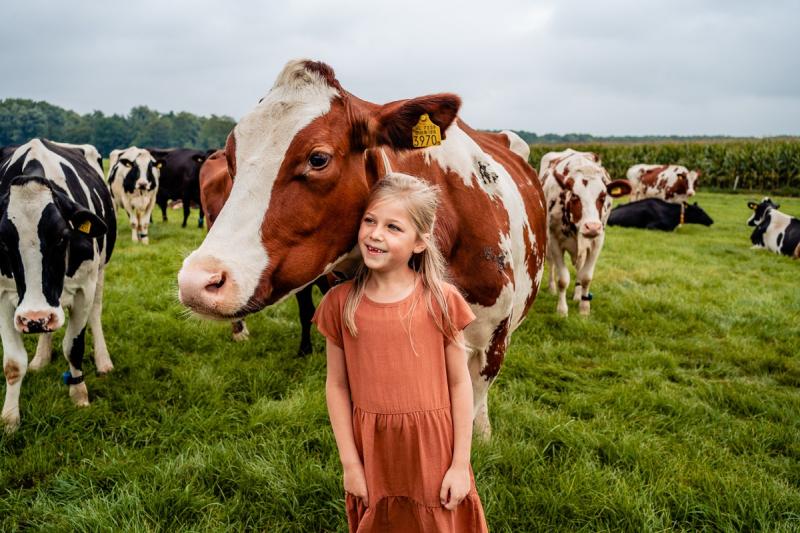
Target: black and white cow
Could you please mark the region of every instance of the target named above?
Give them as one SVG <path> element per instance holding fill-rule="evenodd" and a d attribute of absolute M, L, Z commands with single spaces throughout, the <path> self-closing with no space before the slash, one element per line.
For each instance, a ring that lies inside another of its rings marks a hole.
<path fill-rule="evenodd" d="M 163 165 L 163 160 L 156 160 L 148 150 L 133 146 L 122 150 L 114 150 L 112 156 L 114 161 L 109 170 L 108 184 L 116 205 L 122 208 L 127 213 L 130 223 L 132 241 L 149 244 L 148 230 L 151 218 L 151 214 L 155 205 L 159 183 L 160 170 Z"/>
<path fill-rule="evenodd" d="M 35 370 L 50 363 L 52 347 L 52 333 L 65 323 L 64 307 L 69 309 L 69 318 L 62 347 L 71 369 L 63 376 L 73 402 L 80 407 L 90 403 L 83 375 L 84 340 L 87 324 L 91 327 L 94 340 L 94 354 L 97 373 L 105 373 L 113 368 L 105 342 L 101 322 L 104 270 L 115 244 L 116 224 L 113 202 L 102 176 L 81 150 L 64 146 L 42 139 L 34 139 L 20 147 L 0 163 L 0 331 L 3 347 L 3 368 L 6 381 L 6 394 L 1 417 L 7 432 L 18 428 L 20 419 L 19 398 L 21 383 L 29 366 L 22 333 L 42 333 L 30 368 Z"/>
<path fill-rule="evenodd" d="M 755 212 L 746 223 L 755 227 L 751 235 L 751 241 L 755 247 L 762 247 L 777 253 L 800 259 L 800 220 L 778 211 L 780 205 L 774 203 L 769 197 L 764 197 L 760 203 L 748 202 L 748 207 Z"/>
<path fill-rule="evenodd" d="M 200 196 L 199 173 L 202 165 L 208 157 L 217 150 L 210 150 L 204 151 L 181 148 L 169 149 L 147 148 L 153 157 L 164 162 L 161 172 L 156 203 L 161 208 L 163 221 L 167 221 L 167 205 L 170 200 L 181 200 L 183 205 L 183 218 L 182 227 L 186 227 L 192 202 L 200 206 Z M 198 227 L 203 228 L 204 215 L 201 207 L 198 220 Z"/>
<path fill-rule="evenodd" d="M 650 198 L 631 202 L 616 207 L 611 211 L 607 224 L 611 226 L 617 226 L 670 231 L 683 224 L 701 224 L 707 226 L 713 225 L 713 220 L 697 203 L 691 204 L 686 203 L 680 204 L 665 201 L 658 198 Z"/>

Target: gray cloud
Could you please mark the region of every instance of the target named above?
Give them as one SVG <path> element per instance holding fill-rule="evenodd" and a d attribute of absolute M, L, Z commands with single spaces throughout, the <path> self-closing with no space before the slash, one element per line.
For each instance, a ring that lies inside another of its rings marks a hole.
<path fill-rule="evenodd" d="M 366 100 L 384 102 L 439 91 L 457 92 L 465 100 L 461 115 L 475 127 L 524 129 L 539 132 L 587 132 L 597 134 L 715 134 L 746 135 L 797 134 L 800 121 L 800 36 L 796 30 L 800 7 L 795 2 L 656 1 L 622 2 L 496 0 L 492 2 L 425 2 L 414 0 L 402 3 L 313 1 L 284 3 L 198 1 L 159 2 L 149 0 L 116 5 L 92 2 L 53 3 L 36 0 L 4 7 L 5 30 L 0 35 L 0 96 L 42 99 L 81 112 L 127 113 L 132 106 L 143 104 L 156 109 L 242 116 L 267 92 L 280 68 L 290 58 L 309 57 L 331 63 L 344 87 Z"/>

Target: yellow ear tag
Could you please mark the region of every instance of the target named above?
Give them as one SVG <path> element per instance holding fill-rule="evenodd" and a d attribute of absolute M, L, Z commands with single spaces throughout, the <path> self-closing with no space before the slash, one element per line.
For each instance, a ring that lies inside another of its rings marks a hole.
<path fill-rule="evenodd" d="M 441 144 L 441 134 L 439 126 L 431 121 L 427 113 L 421 115 L 417 124 L 412 129 L 412 141 L 413 147 L 418 148 L 433 146 Z"/>
<path fill-rule="evenodd" d="M 87 220 L 86 219 L 78 228 L 78 230 L 88 235 L 91 229 L 91 222 Z"/>
<path fill-rule="evenodd" d="M 621 193 L 621 188 L 617 187 L 611 189 L 610 194 L 613 196 L 617 195 Z"/>

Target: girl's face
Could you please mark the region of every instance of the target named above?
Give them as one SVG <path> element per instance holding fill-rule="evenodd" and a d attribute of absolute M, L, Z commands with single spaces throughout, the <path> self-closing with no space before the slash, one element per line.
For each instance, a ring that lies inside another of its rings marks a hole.
<path fill-rule="evenodd" d="M 399 269 L 408 269 L 408 263 L 413 253 L 421 253 L 425 248 L 425 244 L 416 231 L 401 201 L 388 200 L 369 205 L 362 219 L 358 236 L 358 243 L 365 264 L 370 270 L 380 272 L 389 272 Z"/>

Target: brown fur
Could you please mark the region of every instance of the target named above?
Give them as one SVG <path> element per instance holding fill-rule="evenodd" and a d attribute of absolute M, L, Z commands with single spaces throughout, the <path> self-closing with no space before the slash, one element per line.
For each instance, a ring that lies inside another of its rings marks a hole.
<path fill-rule="evenodd" d="M 6 378 L 8 385 L 13 385 L 19 381 L 21 377 L 21 370 L 18 364 L 14 361 L 8 361 L 4 367 L 4 374 Z"/>

